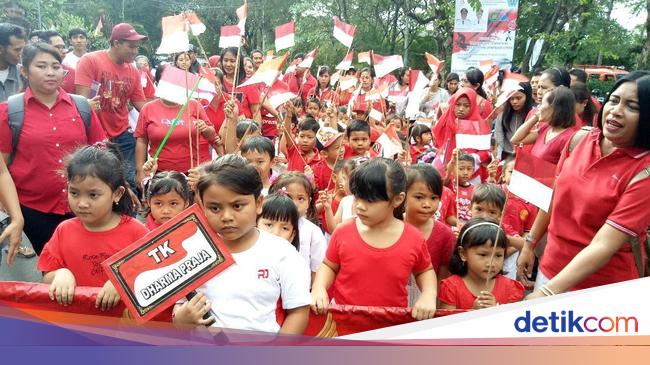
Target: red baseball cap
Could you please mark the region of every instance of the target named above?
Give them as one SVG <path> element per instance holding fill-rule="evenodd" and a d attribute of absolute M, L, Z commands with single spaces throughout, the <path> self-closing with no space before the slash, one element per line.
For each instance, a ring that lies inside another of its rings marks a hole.
<path fill-rule="evenodd" d="M 133 41 L 144 40 L 148 39 L 148 37 L 137 33 L 133 26 L 127 23 L 120 23 L 113 27 L 110 39 L 111 42 L 115 40 L 121 41 L 122 40 Z"/>

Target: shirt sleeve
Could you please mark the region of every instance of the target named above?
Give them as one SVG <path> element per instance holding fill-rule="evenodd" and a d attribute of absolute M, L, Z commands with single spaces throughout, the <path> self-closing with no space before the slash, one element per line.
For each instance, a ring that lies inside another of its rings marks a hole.
<path fill-rule="evenodd" d="M 75 85 L 90 87 L 94 79 L 93 70 L 94 66 L 93 55 L 84 55 L 78 62 L 76 71 L 75 76 Z"/>
<path fill-rule="evenodd" d="M 317 272 L 325 256 L 325 253 L 327 249 L 327 243 L 325 237 L 318 227 L 314 225 L 311 236 L 310 255 L 310 268 L 312 272 Z"/>
<path fill-rule="evenodd" d="M 638 237 L 650 224 L 650 197 L 650 177 L 646 177 L 628 186 L 623 193 L 614 209 L 607 218 L 606 223 L 620 231 L 632 237 Z"/>
<path fill-rule="evenodd" d="M 339 253 L 340 240 L 339 236 L 341 231 L 337 229 L 331 237 L 329 246 L 328 246 L 326 251 L 325 258 L 329 261 L 335 264 L 340 265 L 341 260 L 340 259 L 340 251 Z"/>
<path fill-rule="evenodd" d="M 148 114 L 149 109 L 151 104 L 147 103 L 142 109 L 139 114 L 135 131 L 134 132 L 134 138 L 148 138 L 147 131 L 147 123 L 149 119 Z"/>
<path fill-rule="evenodd" d="M 304 259 L 291 247 L 287 247 L 287 254 L 280 263 L 279 271 L 281 292 L 282 305 L 284 309 L 291 309 L 305 306 L 311 304 L 310 284 L 311 278 L 310 271 Z"/>
<path fill-rule="evenodd" d="M 413 273 L 418 274 L 428 270 L 432 267 L 431 257 L 427 246 L 425 241 L 423 237 L 414 235 L 409 241 L 414 242 L 414 244 L 417 244 L 416 252 L 417 256 L 417 260 L 413 268 Z"/>
<path fill-rule="evenodd" d="M 51 238 L 45 245 L 39 257 L 37 265 L 38 271 L 45 272 L 50 272 L 67 267 L 60 251 L 60 239 L 62 226 L 60 224 L 56 229 Z"/>
<path fill-rule="evenodd" d="M 13 144 L 11 131 L 8 124 L 8 107 L 6 102 L 0 104 L 0 153 L 11 153 Z"/>
<path fill-rule="evenodd" d="M 260 95 L 255 85 L 251 85 L 253 86 L 247 86 L 245 90 L 246 95 L 249 103 L 249 105 L 259 104 L 260 102 Z"/>
<path fill-rule="evenodd" d="M 103 141 L 107 139 L 107 137 L 98 117 L 96 113 L 91 110 L 91 116 L 89 136 L 88 143 L 93 144 L 97 142 Z"/>
<path fill-rule="evenodd" d="M 523 298 L 525 293 L 525 289 L 523 285 L 518 281 L 513 280 L 508 278 L 504 278 L 508 280 L 506 286 L 507 290 L 505 302 L 499 304 L 505 304 L 517 302 L 521 301 Z"/>
<path fill-rule="evenodd" d="M 453 276 L 452 277 L 445 279 L 440 282 L 440 286 L 438 292 L 438 299 L 442 302 L 446 304 L 456 306 L 457 308 L 459 307 L 458 302 L 458 289 L 452 280 Z"/>

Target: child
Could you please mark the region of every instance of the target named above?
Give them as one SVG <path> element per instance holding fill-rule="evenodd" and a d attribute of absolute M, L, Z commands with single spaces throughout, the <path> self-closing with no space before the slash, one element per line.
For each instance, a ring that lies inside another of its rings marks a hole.
<path fill-rule="evenodd" d="M 442 222 L 451 227 L 456 225 L 457 219 L 456 220 L 457 213 L 456 200 L 455 193 L 451 189 L 444 185 L 438 210 L 436 213 L 436 219 Z"/>
<path fill-rule="evenodd" d="M 320 119 L 321 115 L 321 102 L 316 98 L 313 97 L 308 100 L 307 105 L 305 109 L 305 115 L 312 118 L 317 121 Z"/>
<path fill-rule="evenodd" d="M 298 225 L 299 227 L 299 214 L 296 206 L 292 200 L 287 196 L 280 194 L 271 194 L 264 199 L 264 203 L 262 208 L 262 212 L 258 219 L 257 224 L 258 228 L 279 237 L 283 238 L 293 245 L 296 250 L 299 251 L 300 245 Z"/>
<path fill-rule="evenodd" d="M 342 155 L 344 151 L 341 147 L 343 134 L 336 131 L 334 128 L 324 127 L 318 131 L 317 135 L 318 147 L 320 151 L 320 161 L 313 165 L 313 171 L 315 180 L 314 182 L 318 191 L 328 190 L 329 191 L 334 190 L 335 184 L 331 183 L 333 169 L 337 160 L 342 160 Z"/>
<path fill-rule="evenodd" d="M 186 177 L 181 173 L 174 171 L 164 171 L 156 174 L 149 183 L 149 186 L 146 191 L 146 198 L 149 209 L 149 213 L 146 221 L 146 225 L 149 230 L 153 230 L 174 217 L 180 213 L 189 206 L 193 199 Z"/>
<path fill-rule="evenodd" d="M 326 232 L 333 233 L 337 226 L 341 223 L 356 217 L 354 210 L 354 196 L 351 192 L 349 183 L 351 174 L 357 166 L 357 160 L 340 161 L 339 166 L 335 167 L 337 169 L 336 178 L 337 180 L 335 193 L 333 197 L 328 193 L 323 191 L 319 192 L 319 200 L 323 205 L 324 226 L 326 227 Z"/>
<path fill-rule="evenodd" d="M 410 148 L 411 163 L 417 163 L 418 157 L 425 151 L 431 147 L 431 143 L 433 138 L 431 133 L 431 129 L 427 126 L 422 124 L 416 123 L 411 130 L 411 138 L 414 143 L 411 143 Z"/>
<path fill-rule="evenodd" d="M 454 150 L 453 154 L 447 169 L 447 173 L 448 177 L 455 177 L 455 179 L 449 179 L 448 187 L 452 190 L 456 198 L 455 204 L 457 211 L 457 217 L 450 217 L 447 221 L 453 226 L 458 226 L 463 224 L 471 218 L 469 213 L 474 186 L 469 182 L 474 171 L 474 158 L 470 155 Z M 460 157 L 456 157 L 459 152 Z M 457 168 L 456 166 L 457 159 Z"/>
<path fill-rule="evenodd" d="M 316 215 L 314 196 L 314 192 L 311 184 L 304 174 L 293 172 L 289 172 L 280 175 L 270 188 L 269 193 L 275 193 L 286 194 L 295 203 L 300 217 L 298 225 L 298 230 L 300 233 L 300 247 L 299 252 L 308 264 L 313 274 L 317 271 L 323 260 L 327 247 L 327 243 L 321 229 L 313 222 L 318 222 Z"/>
<path fill-rule="evenodd" d="M 287 157 L 288 163 L 288 171 L 306 172 L 310 174 L 311 166 L 320 160 L 320 156 L 316 147 L 316 135 L 321 125 L 315 119 L 308 117 L 298 124 L 298 128 L 297 143 L 295 142 L 291 127 L 291 119 L 295 113 L 295 109 L 291 103 L 287 103 L 283 132 L 280 143 L 281 152 Z M 310 169 L 304 169 L 310 165 Z"/>
<path fill-rule="evenodd" d="M 72 303 L 76 286 L 86 286 L 101 287 L 95 305 L 102 310 L 107 310 L 116 306 L 120 300 L 119 294 L 102 269 L 101 262 L 145 235 L 148 231 L 143 225 L 130 216 L 134 210 L 133 202 L 127 190 L 126 174 L 123 168 L 123 162 L 115 145 L 109 144 L 109 147 L 86 146 L 79 149 L 69 156 L 65 168 L 68 184 L 67 190 L 69 205 L 76 217 L 62 222 L 56 229 L 50 241 L 46 244 L 38 262 L 38 270 L 44 272 L 43 282 L 50 284 L 50 298 L 63 305 L 68 305 Z"/>
<path fill-rule="evenodd" d="M 442 309 L 479 309 L 520 301 L 524 295 L 523 285 L 500 274 L 503 267 L 504 256 L 507 244 L 507 239 L 502 229 L 494 222 L 480 218 L 473 218 L 463 226 L 454 252 L 451 259 L 449 269 L 453 275 L 441 281 L 439 296 Z"/>
<path fill-rule="evenodd" d="M 365 120 L 353 119 L 348 125 L 346 131 L 346 135 L 348 139 L 348 145 L 345 146 L 345 151 L 344 158 L 346 159 L 360 157 L 366 157 L 373 158 L 378 156 L 377 152 L 371 150 L 371 138 L 370 140 L 371 133 L 369 124 Z"/>
<path fill-rule="evenodd" d="M 288 334 L 302 334 L 307 324 L 309 297 L 309 270 L 297 252 L 283 239 L 256 228 L 257 216 L 262 210 L 262 183 L 258 172 L 240 156 L 230 154 L 221 157 L 215 162 L 205 167 L 205 172 L 197 182 L 198 198 L 209 224 L 232 254 L 235 263 L 197 289 L 199 293 L 189 301 L 181 300 L 174 308 L 174 323 L 196 325 L 211 325 L 216 327 Z M 287 314 L 281 327 L 277 322 L 276 310 L 279 298 Z M 217 317 L 202 318 L 211 309 Z"/>
<path fill-rule="evenodd" d="M 272 142 L 268 138 L 260 136 L 255 136 L 246 140 L 241 147 L 241 154 L 250 164 L 254 166 L 260 175 L 263 185 L 262 196 L 268 195 L 268 190 L 271 184 L 272 166 L 275 156 L 275 148 Z"/>
<path fill-rule="evenodd" d="M 333 299 L 337 304 L 398 307 L 408 307 L 407 283 L 412 273 L 422 294 L 413 307 L 412 316 L 419 320 L 432 318 L 436 308 L 436 275 L 432 268 L 431 260 L 421 233 L 415 228 L 394 217 L 394 211 L 403 204 L 405 196 L 406 178 L 404 170 L 397 161 L 380 158 L 362 164 L 352 173 L 351 188 L 356 200 L 357 218 L 339 226 L 332 236 L 325 259 L 318 272 L 312 288 L 312 310 L 318 314 L 325 314 L 329 305 L 328 288 L 334 283 Z"/>

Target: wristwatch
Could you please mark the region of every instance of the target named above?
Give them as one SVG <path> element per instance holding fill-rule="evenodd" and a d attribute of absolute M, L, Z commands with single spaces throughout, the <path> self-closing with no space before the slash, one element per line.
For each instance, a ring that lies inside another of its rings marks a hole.
<path fill-rule="evenodd" d="M 527 233 L 524 237 L 525 244 L 526 243 L 528 243 L 531 244 L 534 248 L 536 241 L 533 236 L 529 233 Z"/>

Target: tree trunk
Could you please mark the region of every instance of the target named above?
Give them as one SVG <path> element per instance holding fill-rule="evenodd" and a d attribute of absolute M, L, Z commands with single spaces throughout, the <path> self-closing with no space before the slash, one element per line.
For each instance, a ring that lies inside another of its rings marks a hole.
<path fill-rule="evenodd" d="M 648 69 L 650 66 L 650 15 L 646 20 L 645 29 L 646 27 L 646 38 L 644 46 L 640 55 L 638 65 L 638 69 Z M 650 0 L 646 0 L 646 8 L 650 13 Z"/>

